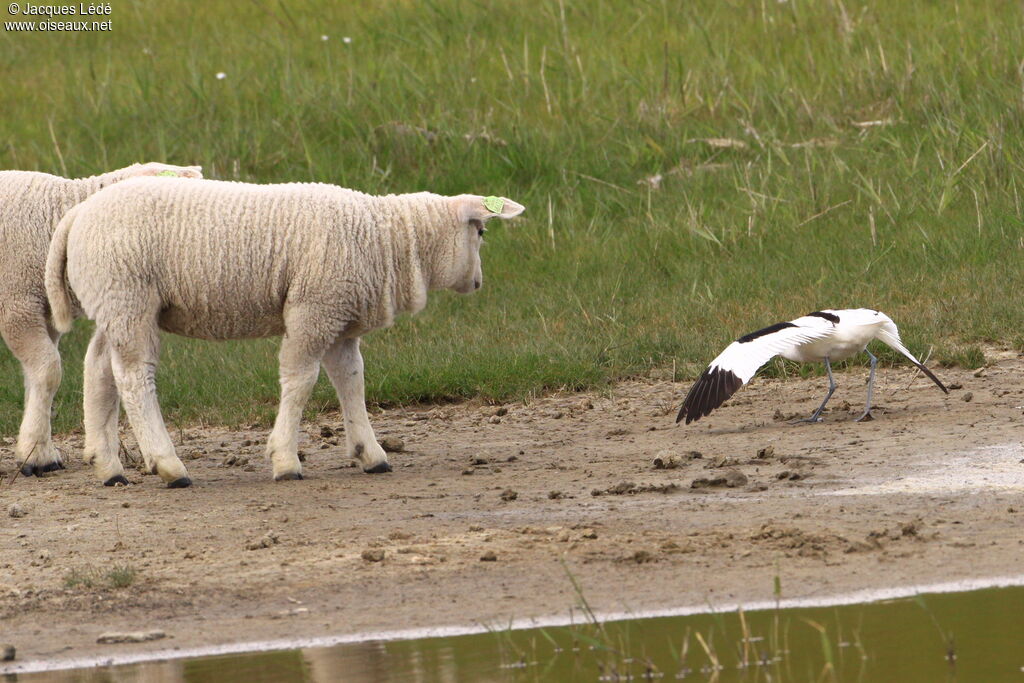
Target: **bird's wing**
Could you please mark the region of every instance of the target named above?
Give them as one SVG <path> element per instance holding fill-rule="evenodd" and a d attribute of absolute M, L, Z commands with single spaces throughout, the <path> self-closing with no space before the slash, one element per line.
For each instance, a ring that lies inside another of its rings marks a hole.
<path fill-rule="evenodd" d="M 687 424 L 707 415 L 730 397 L 753 377 L 759 368 L 780 353 L 799 345 L 828 338 L 833 334 L 834 325 L 827 321 L 819 318 L 799 319 L 808 323 L 798 325 L 793 322 L 779 323 L 742 337 L 728 346 L 719 356 L 715 358 L 690 389 L 677 416 L 677 423 L 685 419 Z"/>
<path fill-rule="evenodd" d="M 865 325 L 876 325 L 891 320 L 887 315 L 874 309 L 861 308 L 859 309 L 850 309 L 830 310 L 824 311 L 836 316 L 845 324 L 858 326 Z"/>
<path fill-rule="evenodd" d="M 876 333 L 876 338 L 901 353 L 912 362 L 930 379 L 944 392 L 948 394 L 948 390 L 936 376 L 925 366 L 915 358 L 905 346 L 901 342 L 898 330 L 895 323 L 888 319 Z"/>

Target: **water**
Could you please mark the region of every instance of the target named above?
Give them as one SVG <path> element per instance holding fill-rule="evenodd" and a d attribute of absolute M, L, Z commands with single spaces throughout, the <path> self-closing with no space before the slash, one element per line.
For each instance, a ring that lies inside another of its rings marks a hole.
<path fill-rule="evenodd" d="M 583 681 L 644 680 L 735 681 L 898 681 L 906 683 L 1024 681 L 1024 586 L 928 595 L 855 605 L 693 615 L 612 622 L 599 626 L 586 622 L 570 627 L 493 631 L 481 634 L 399 641 L 374 641 L 325 647 L 207 657 L 33 674 L 10 674 L 5 680 L 33 683 L 152 682 L 225 683 L 371 681 Z M 746 658 L 748 667 L 738 666 Z"/>

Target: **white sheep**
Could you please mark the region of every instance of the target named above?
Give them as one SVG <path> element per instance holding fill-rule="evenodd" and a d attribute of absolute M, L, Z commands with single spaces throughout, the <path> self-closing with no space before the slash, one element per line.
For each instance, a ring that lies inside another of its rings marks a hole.
<path fill-rule="evenodd" d="M 16 463 L 25 475 L 38 474 L 62 468 L 63 463 L 51 440 L 50 414 L 53 399 L 61 380 L 61 361 L 57 345 L 60 335 L 51 324 L 44 282 L 44 269 L 51 236 L 60 218 L 73 206 L 104 187 L 131 177 L 167 174 L 201 178 L 201 168 L 148 163 L 134 165 L 105 174 L 79 179 L 68 179 L 44 173 L 23 171 L 0 171 L 0 334 L 22 367 L 25 387 L 24 413 L 15 450 Z"/>
<path fill-rule="evenodd" d="M 344 414 L 347 451 L 370 473 L 391 471 L 366 415 L 360 335 L 391 324 L 398 313 L 415 313 L 425 306 L 428 290 L 446 288 L 468 294 L 483 285 L 479 251 L 487 219 L 516 217 L 525 208 L 505 198 L 464 195 L 449 197 L 423 193 L 377 197 L 327 184 L 258 185 L 205 180 L 183 183 L 150 178 L 126 182 L 98 193 L 69 212 L 57 228 L 47 261 L 46 284 L 57 329 L 69 329 L 77 299 L 84 313 L 97 324 L 85 360 L 85 457 L 105 484 L 126 483 L 117 450 L 118 392 L 148 468 L 174 488 L 191 484 L 160 416 L 154 381 L 161 330 L 208 340 L 283 336 L 280 353 L 281 402 L 267 446 L 275 480 L 302 479 L 296 431 L 322 362 L 338 394 Z"/>

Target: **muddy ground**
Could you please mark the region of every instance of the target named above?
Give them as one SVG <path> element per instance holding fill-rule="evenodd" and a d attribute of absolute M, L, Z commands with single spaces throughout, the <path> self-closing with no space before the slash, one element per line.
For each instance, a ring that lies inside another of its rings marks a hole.
<path fill-rule="evenodd" d="M 673 423 L 687 384 L 652 379 L 624 382 L 603 393 L 561 395 L 499 407 L 476 403 L 391 410 L 371 416 L 379 436 L 401 438 L 406 450 L 392 454 L 393 474 L 366 475 L 345 459 L 339 414 L 304 425 L 305 480 L 274 483 L 262 454 L 265 431 L 194 427 L 173 434 L 196 485 L 169 491 L 156 477 L 130 471 L 131 487 L 104 488 L 80 462 L 81 435 L 58 438 L 70 469 L 41 479 L 20 477 L 0 487 L 0 642 L 15 644 L 21 661 L 262 639 L 485 622 L 568 612 L 579 601 L 566 572 L 571 570 L 594 608 L 603 612 L 772 599 L 773 577 L 779 575 L 784 598 L 819 596 L 860 589 L 1020 573 L 1024 546 L 1023 359 L 1011 351 L 989 351 L 994 364 L 982 371 L 939 369 L 938 373 L 953 389 L 948 396 L 906 367 L 879 370 L 875 421 L 852 423 L 862 407 L 866 371 L 845 372 L 823 424 L 793 426 L 786 419 L 809 414 L 823 395 L 826 380 L 756 380 L 711 417 L 687 427 Z M 97 645 L 101 632 L 153 629 L 165 631 L 168 638 L 143 644 Z M 10 442 L 0 452 L 0 470 L 14 470 Z"/>

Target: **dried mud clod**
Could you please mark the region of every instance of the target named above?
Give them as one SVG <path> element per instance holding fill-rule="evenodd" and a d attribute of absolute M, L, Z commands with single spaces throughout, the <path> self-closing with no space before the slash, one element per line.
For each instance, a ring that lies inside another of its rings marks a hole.
<path fill-rule="evenodd" d="M 102 634 L 98 637 L 96 642 L 102 644 L 129 643 L 141 643 L 166 638 L 165 632 L 158 630 L 148 630 L 150 631 L 130 632 L 110 632 Z"/>
<path fill-rule="evenodd" d="M 796 527 L 778 526 L 770 523 L 762 526 L 750 536 L 750 541 L 763 542 L 777 549 L 785 551 L 794 551 L 799 557 L 814 557 L 823 558 L 828 552 L 830 547 L 842 545 L 846 540 L 841 537 L 834 535 L 809 532 Z"/>
<path fill-rule="evenodd" d="M 672 493 L 681 489 L 676 483 L 658 484 L 636 484 L 630 481 L 624 481 L 605 489 L 593 489 L 590 494 L 595 497 L 605 495 L 632 495 L 651 492 L 662 493 Z"/>
<path fill-rule="evenodd" d="M 908 540 L 922 542 L 934 539 L 938 536 L 938 531 L 926 536 L 924 532 L 925 525 L 922 519 L 916 518 L 889 528 L 876 529 L 868 532 L 863 541 L 852 541 L 844 552 L 849 553 L 863 552 L 881 549 L 892 543 Z"/>
<path fill-rule="evenodd" d="M 279 535 L 273 531 L 268 532 L 261 538 L 247 542 L 245 546 L 245 550 L 259 550 L 271 547 L 279 543 Z"/>
<path fill-rule="evenodd" d="M 650 552 L 646 550 L 637 550 L 628 558 L 637 564 L 644 564 L 656 561 L 656 557 Z"/>
<path fill-rule="evenodd" d="M 746 486 L 749 481 L 748 477 L 740 471 L 735 469 L 729 469 L 720 475 L 715 477 L 703 477 L 694 479 L 691 484 L 691 489 L 714 488 L 736 488 Z"/>
<path fill-rule="evenodd" d="M 404 440 L 396 436 L 386 436 L 378 440 L 379 445 L 387 452 L 404 452 L 406 446 Z"/>
<path fill-rule="evenodd" d="M 682 455 L 678 455 L 667 450 L 659 452 L 653 460 L 653 465 L 654 469 L 676 469 L 686 465 L 691 461 L 703 458 L 703 454 L 698 451 L 689 451 Z"/>
<path fill-rule="evenodd" d="M 385 551 L 380 548 L 371 548 L 363 551 L 362 550 L 361 557 L 365 562 L 376 563 L 382 562 L 385 558 Z"/>

